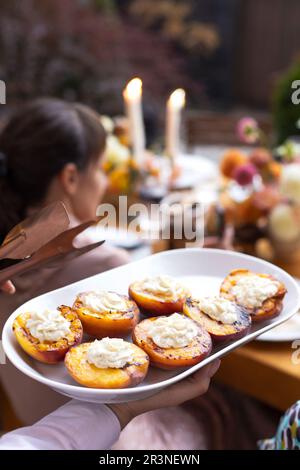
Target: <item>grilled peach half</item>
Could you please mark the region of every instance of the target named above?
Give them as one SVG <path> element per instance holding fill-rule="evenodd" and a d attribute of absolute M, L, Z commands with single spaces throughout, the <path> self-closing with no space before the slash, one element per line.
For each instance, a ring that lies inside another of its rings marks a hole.
<path fill-rule="evenodd" d="M 143 281 L 136 281 L 131 283 L 129 287 L 129 295 L 137 304 L 144 313 L 153 316 L 166 315 L 171 314 L 177 312 L 181 312 L 185 299 L 189 294 L 188 290 L 183 287 L 180 289 L 179 293 L 171 295 L 163 294 L 155 294 L 147 291 L 143 286 Z"/>
<path fill-rule="evenodd" d="M 221 285 L 220 291 L 220 295 L 239 304 L 246 309 L 247 312 L 251 315 L 252 321 L 256 323 L 271 319 L 277 316 L 281 313 L 283 304 L 283 299 L 287 291 L 283 283 L 279 281 L 272 275 L 260 273 L 255 273 L 246 269 L 237 269 L 230 272 L 228 276 L 224 280 Z M 242 277 L 249 276 L 253 276 L 253 275 L 276 282 L 278 286 L 277 290 L 274 294 L 263 301 L 261 305 L 255 307 L 249 302 L 239 302 L 234 292 L 234 288 Z"/>
<path fill-rule="evenodd" d="M 212 318 L 202 310 L 199 301 L 190 297 L 188 297 L 183 307 L 183 313 L 198 323 L 208 332 L 215 343 L 228 342 L 232 340 L 236 340 L 246 335 L 250 331 L 251 325 L 251 318 L 247 311 L 242 307 L 235 304 L 237 317 L 237 321 L 231 324 L 227 323 L 227 324 Z"/>
<path fill-rule="evenodd" d="M 134 343 L 145 351 L 149 356 L 151 365 L 161 369 L 170 370 L 193 366 L 201 361 L 210 354 L 212 347 L 212 342 L 209 334 L 198 324 L 196 324 L 198 332 L 197 336 L 193 338 L 187 346 L 179 348 L 162 348 L 156 345 L 149 334 L 149 332 L 152 322 L 156 321 L 159 317 L 151 317 L 140 322 L 135 328 L 133 332 L 133 339 Z"/>
<path fill-rule="evenodd" d="M 36 338 L 32 336 L 29 330 L 26 326 L 26 322 L 30 319 L 30 312 L 26 312 L 18 315 L 13 322 L 13 331 L 19 344 L 25 352 L 33 358 L 41 362 L 49 364 L 54 364 L 62 361 L 70 348 L 80 343 L 82 339 L 83 329 L 80 321 L 76 313 L 69 306 L 62 306 L 58 308 L 64 318 L 70 322 L 70 333 L 65 337 L 57 341 L 51 342 L 47 341 L 41 342 Z"/>
<path fill-rule="evenodd" d="M 73 306 L 74 310 L 77 314 L 82 323 L 84 332 L 98 339 L 106 337 L 125 337 L 132 332 L 133 329 L 138 322 L 140 314 L 137 304 L 127 296 L 118 294 L 124 301 L 126 305 L 126 309 L 121 311 L 104 309 L 99 310 L 95 310 L 85 306 L 80 296 L 77 296 Z"/>
<path fill-rule="evenodd" d="M 83 343 L 78 346 L 70 349 L 65 358 L 65 365 L 69 373 L 75 381 L 87 387 L 93 388 L 116 389 L 131 387 L 135 386 L 144 380 L 148 370 L 149 364 L 149 360 L 148 356 L 142 349 L 131 343 L 128 343 L 132 349 L 133 353 L 133 360 L 121 368 L 99 368 L 87 361 L 87 353 L 90 343 Z"/>

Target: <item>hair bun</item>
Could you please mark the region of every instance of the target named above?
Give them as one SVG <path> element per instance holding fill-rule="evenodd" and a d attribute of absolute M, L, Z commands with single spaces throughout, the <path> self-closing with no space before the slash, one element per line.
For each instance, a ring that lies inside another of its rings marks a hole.
<path fill-rule="evenodd" d="M 2 152 L 0 152 L 0 177 L 3 177 L 7 175 L 7 155 Z"/>

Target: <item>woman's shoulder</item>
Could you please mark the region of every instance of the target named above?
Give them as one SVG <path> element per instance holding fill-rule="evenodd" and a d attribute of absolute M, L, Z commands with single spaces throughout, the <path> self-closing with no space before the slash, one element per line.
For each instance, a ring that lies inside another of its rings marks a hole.
<path fill-rule="evenodd" d="M 105 244 L 64 264 L 47 280 L 47 289 L 48 291 L 80 280 L 92 276 L 128 263 L 130 259 L 128 254 L 125 250 L 119 249 Z"/>
<path fill-rule="evenodd" d="M 130 261 L 130 257 L 127 251 L 104 243 L 103 245 L 93 250 L 89 253 L 90 257 L 90 262 L 103 266 L 103 271 L 117 267 L 125 264 Z M 80 261 L 80 258 L 77 259 Z"/>

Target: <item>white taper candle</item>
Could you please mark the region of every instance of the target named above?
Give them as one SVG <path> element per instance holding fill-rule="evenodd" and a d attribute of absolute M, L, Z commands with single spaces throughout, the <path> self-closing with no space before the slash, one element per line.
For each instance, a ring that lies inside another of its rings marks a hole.
<path fill-rule="evenodd" d="M 185 104 L 185 91 L 182 89 L 176 89 L 170 96 L 167 102 L 166 119 L 166 154 L 174 161 L 180 152 L 180 136 L 181 116 L 181 112 Z"/>
<path fill-rule="evenodd" d="M 124 101 L 125 103 L 126 111 L 129 122 L 129 126 L 130 138 L 132 147 L 133 155 L 136 160 L 139 164 L 142 164 L 144 158 L 145 152 L 145 134 L 143 117 L 142 106 L 142 81 L 138 78 L 133 78 L 127 85 L 123 92 Z"/>

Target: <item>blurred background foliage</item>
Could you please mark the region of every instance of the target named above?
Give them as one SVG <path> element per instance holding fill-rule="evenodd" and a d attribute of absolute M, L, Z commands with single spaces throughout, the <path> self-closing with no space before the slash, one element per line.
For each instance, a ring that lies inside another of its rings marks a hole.
<path fill-rule="evenodd" d="M 136 75 L 142 77 L 153 108 L 174 88 L 180 85 L 190 90 L 196 100 L 201 100 L 202 85 L 186 72 L 186 60 L 176 44 L 182 44 L 182 48 L 193 50 L 193 45 L 196 40 L 203 44 L 203 51 L 212 46 L 205 43 L 204 34 L 197 33 L 194 23 L 189 41 L 185 42 L 169 30 L 174 20 L 167 14 L 167 7 L 171 8 L 172 1 L 161 2 L 160 16 L 151 15 L 150 2 L 129 2 L 126 8 L 111 0 L 31 0 L 13 1 L 0 0 L 1 15 L 0 20 L 0 75 L 7 83 L 8 102 L 11 104 L 40 95 L 52 95 L 85 102 L 112 114 L 122 111 L 122 100 L 121 91 L 126 81 Z M 178 11 L 182 11 L 178 18 L 178 26 L 182 29 L 187 21 L 188 9 L 178 6 Z M 162 19 L 164 26 L 159 33 L 153 30 Z M 144 17 L 145 24 L 140 22 L 140 14 Z"/>
<path fill-rule="evenodd" d="M 299 111 L 289 107 L 289 83 L 276 85 L 281 76 L 300 55 L 299 23 L 300 0 L 200 0 L 0 0 L 0 79 L 7 81 L 7 105 L 13 106 L 38 96 L 55 96 L 70 100 L 78 100 L 90 105 L 104 113 L 113 115 L 123 113 L 122 90 L 126 82 L 134 76 L 140 76 L 144 84 L 144 96 L 145 118 L 154 121 L 159 116 L 163 117 L 165 100 L 173 88 L 182 87 L 186 89 L 189 109 L 227 112 L 235 108 L 268 111 L 272 102 L 278 126 L 290 133 L 289 123 Z"/>
<path fill-rule="evenodd" d="M 187 54 L 195 54 L 198 56 L 201 54 L 208 55 L 213 54 L 220 45 L 220 36 L 217 28 L 215 24 L 204 23 L 199 20 L 194 19 L 192 2 L 188 1 L 182 2 L 171 0 L 162 0 L 158 2 L 151 0 L 133 0 L 129 6 L 129 11 L 133 17 L 146 27 L 158 31 L 167 39 L 173 41 L 184 50 Z"/>

